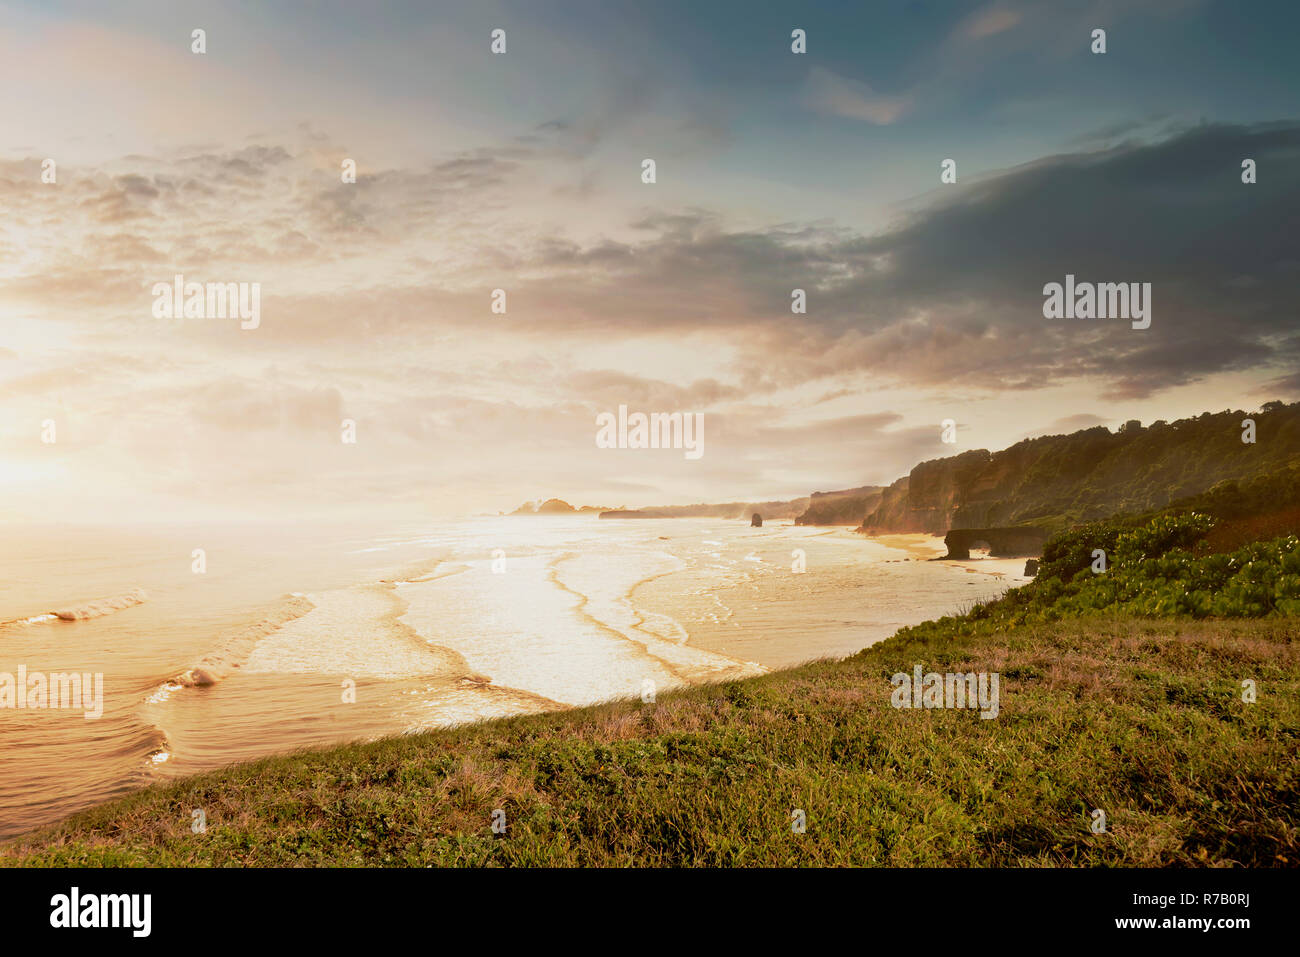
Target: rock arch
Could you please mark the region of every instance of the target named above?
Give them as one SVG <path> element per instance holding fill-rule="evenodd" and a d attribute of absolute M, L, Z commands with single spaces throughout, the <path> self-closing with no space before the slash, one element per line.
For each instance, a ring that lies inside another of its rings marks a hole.
<path fill-rule="evenodd" d="M 1041 555 L 1042 547 L 1048 536 L 1044 529 L 1027 526 L 1018 527 L 971 529 L 952 529 L 945 537 L 945 544 L 948 550 L 945 559 L 970 559 L 970 547 L 978 543 L 988 543 L 990 557 L 1037 557 Z"/>

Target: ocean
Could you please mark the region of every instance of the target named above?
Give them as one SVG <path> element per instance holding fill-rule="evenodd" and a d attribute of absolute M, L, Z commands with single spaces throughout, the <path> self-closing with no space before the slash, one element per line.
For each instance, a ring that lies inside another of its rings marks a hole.
<path fill-rule="evenodd" d="M 962 609 L 1018 583 L 1021 562 L 929 562 L 942 548 L 922 535 L 870 540 L 846 530 L 704 519 L 609 520 L 542 516 L 469 519 L 404 527 L 296 525 L 0 527 L 0 705 L 7 674 L 20 697 L 31 688 L 31 675 L 102 675 L 102 715 L 87 719 L 88 704 L 50 696 L 59 707 L 0 707 L 0 837 L 12 836 L 159 780 L 275 753 L 655 693 L 675 686 L 744 677 L 814 659 L 850 655 L 904 626 Z"/>

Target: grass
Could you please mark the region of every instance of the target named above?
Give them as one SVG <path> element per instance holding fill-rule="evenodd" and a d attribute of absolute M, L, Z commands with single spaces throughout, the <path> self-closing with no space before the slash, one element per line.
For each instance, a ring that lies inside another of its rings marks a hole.
<path fill-rule="evenodd" d="M 1300 618 L 1276 616 L 1255 620 L 1152 620 L 1116 613 L 1006 628 L 992 622 L 949 619 L 900 634 L 843 662 L 821 662 L 744 681 L 661 694 L 656 704 L 628 701 L 272 758 L 150 788 L 0 847 L 0 865 L 107 866 L 568 866 L 1018 866 L 1297 865 L 1300 861 Z M 976 711 L 898 710 L 890 706 L 890 676 L 920 663 L 928 671 L 1001 673 L 1001 715 L 982 721 Z M 1106 833 L 1091 833 L 1089 811 L 1105 810 Z M 508 834 L 493 837 L 493 810 L 505 810 Z M 1241 681 L 1257 681 L 1258 701 L 1242 702 Z M 190 832 L 195 807 L 206 811 L 206 833 Z M 793 833 L 791 813 L 805 811 L 806 833 Z"/>

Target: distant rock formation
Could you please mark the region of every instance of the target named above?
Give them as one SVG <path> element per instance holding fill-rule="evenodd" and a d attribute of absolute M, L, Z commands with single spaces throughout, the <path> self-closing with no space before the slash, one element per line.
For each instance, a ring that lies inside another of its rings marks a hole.
<path fill-rule="evenodd" d="M 509 514 L 514 515 L 566 515 L 586 513 L 596 513 L 605 511 L 607 507 L 586 506 L 577 509 L 568 503 L 557 498 L 552 498 L 541 502 L 526 502 Z"/>
<path fill-rule="evenodd" d="M 762 516 L 756 512 L 752 514 L 751 527 L 762 527 L 763 523 Z"/>
<path fill-rule="evenodd" d="M 810 499 L 806 497 L 789 501 L 741 502 L 648 507 L 639 509 L 624 509 L 608 510 L 601 513 L 601 518 L 609 519 L 694 518 L 743 519 L 758 510 L 769 519 L 794 519 L 807 509 Z"/>
<path fill-rule="evenodd" d="M 1026 561 L 1023 575 L 1027 577 L 1032 577 L 1037 575 L 1039 567 L 1039 559 L 1031 558 Z"/>

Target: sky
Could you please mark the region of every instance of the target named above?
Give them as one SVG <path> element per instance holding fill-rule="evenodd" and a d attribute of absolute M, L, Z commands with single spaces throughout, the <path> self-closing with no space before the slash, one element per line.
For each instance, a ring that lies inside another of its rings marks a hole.
<path fill-rule="evenodd" d="M 412 518 L 506 510 L 539 497 L 612 507 L 781 498 L 895 480 L 920 461 L 1046 434 L 1300 399 L 1300 66 L 1292 50 L 1300 15 L 1295 3 L 1134 0 L 837 3 L 431 3 L 41 2 L 0 4 L 0 522 Z M 1151 324 L 1043 317 L 1045 284 L 1082 281 L 1151 283 Z M 596 418 L 623 405 L 633 412 L 703 414 L 703 451 L 598 448 Z M 260 320 L 156 315 L 154 288 L 180 274 L 192 282 L 259 284 Z M 791 312 L 793 289 L 805 290 L 807 312 Z M 1256 183 L 1242 183 L 1242 160 L 1255 160 Z M 943 420 L 957 422 L 955 443 L 941 442 Z M 793 30 L 806 31 L 806 53 L 792 52 Z M 1106 52 L 1093 53 L 1093 30 L 1106 30 Z"/>

